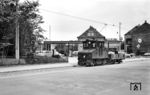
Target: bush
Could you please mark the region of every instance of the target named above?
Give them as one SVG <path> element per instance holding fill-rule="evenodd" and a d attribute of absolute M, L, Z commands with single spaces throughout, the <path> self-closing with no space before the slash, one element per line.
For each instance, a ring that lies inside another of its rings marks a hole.
<path fill-rule="evenodd" d="M 6 59 L 1 60 L 3 59 L 0 59 L 0 66 L 7 66 L 18 65 L 22 65 L 26 64 L 26 61 L 24 59 L 20 59 L 19 61 L 14 58 L 4 58 Z"/>
<path fill-rule="evenodd" d="M 51 57 L 56 58 L 60 58 L 60 55 L 54 55 Z"/>
<path fill-rule="evenodd" d="M 68 62 L 67 58 L 63 58 L 59 57 L 60 58 L 55 57 L 43 56 L 36 56 L 32 59 L 28 58 L 27 60 L 26 58 L 26 63 L 29 64 L 36 64 L 49 63 L 57 63 Z"/>
<path fill-rule="evenodd" d="M 28 57 L 20 59 L 19 62 L 14 58 L 9 58 L 3 59 L 5 60 L 0 59 L 0 66 L 8 66 L 19 65 L 34 64 L 42 64 L 55 63 L 59 63 L 68 62 L 67 58 L 60 58 L 62 57 L 58 58 L 51 57 L 45 56 L 35 56 L 33 57 Z"/>

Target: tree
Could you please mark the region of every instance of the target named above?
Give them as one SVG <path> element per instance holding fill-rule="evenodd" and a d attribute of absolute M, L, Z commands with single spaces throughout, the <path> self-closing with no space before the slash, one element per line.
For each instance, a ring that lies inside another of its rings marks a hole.
<path fill-rule="evenodd" d="M 13 44 L 15 43 L 14 37 L 15 35 L 14 36 L 15 27 L 15 23 L 14 25 L 15 20 L 14 17 L 15 19 L 14 13 L 13 15 L 14 11 L 14 9 L 13 11 L 10 5 L 10 1 L 8 0 L 1 0 L 0 3 L 0 43 L 4 43 L 9 42 Z M 15 47 L 13 46 L 9 46 L 12 48 L 9 50 L 9 54 L 13 56 L 15 52 L 14 53 Z"/>
<path fill-rule="evenodd" d="M 37 1 L 29 1 L 27 0 L 22 3 L 20 3 L 18 4 L 18 10 L 16 13 L 16 7 L 17 7 L 14 3 L 14 5 L 10 2 L 12 2 L 12 0 L 1 0 L 0 3 L 0 37 L 1 35 L 0 40 L 1 41 L 3 40 L 1 39 L 5 36 L 9 38 L 10 39 L 12 39 L 8 41 L 11 42 L 13 45 L 14 43 L 13 47 L 15 50 L 15 29 L 16 25 L 15 23 L 16 17 L 17 15 L 19 25 L 20 37 L 20 54 L 22 55 L 26 55 L 28 53 L 34 53 L 36 49 L 36 45 L 41 43 L 41 40 L 44 38 L 42 34 L 44 30 L 40 27 L 40 24 L 43 23 L 42 19 L 43 19 L 41 15 L 39 14 L 38 5 L 39 7 L 39 2 Z M 16 0 L 13 1 L 13 2 L 17 3 L 16 2 Z"/>
<path fill-rule="evenodd" d="M 22 52 L 23 54 L 23 51 L 27 52 L 26 51 L 33 53 L 34 53 L 37 47 L 36 48 L 36 44 L 40 44 L 41 40 L 42 39 L 44 38 L 43 35 L 40 34 L 44 31 L 39 25 L 39 24 L 43 23 L 42 18 L 43 17 L 38 14 L 39 10 L 37 8 L 39 5 L 40 4 L 36 1 L 25 1 L 25 2 L 21 4 L 19 8 L 20 12 L 20 18 L 19 20 L 21 29 L 20 27 L 20 31 L 22 31 L 20 35 L 22 35 L 20 39 L 23 39 L 21 40 L 22 42 L 21 47 L 26 47 L 24 51 L 23 49 Z"/>

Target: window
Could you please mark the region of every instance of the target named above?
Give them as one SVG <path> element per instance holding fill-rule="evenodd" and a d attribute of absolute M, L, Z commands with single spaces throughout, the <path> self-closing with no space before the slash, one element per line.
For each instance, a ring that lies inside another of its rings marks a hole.
<path fill-rule="evenodd" d="M 95 44 L 95 43 L 93 43 L 93 47 L 97 46 Z"/>
<path fill-rule="evenodd" d="M 51 51 L 49 50 L 51 50 L 51 45 L 49 44 L 47 44 L 47 50 Z"/>
<path fill-rule="evenodd" d="M 90 32 L 86 35 L 89 36 L 94 36 L 94 35 L 93 31 L 88 31 Z"/>

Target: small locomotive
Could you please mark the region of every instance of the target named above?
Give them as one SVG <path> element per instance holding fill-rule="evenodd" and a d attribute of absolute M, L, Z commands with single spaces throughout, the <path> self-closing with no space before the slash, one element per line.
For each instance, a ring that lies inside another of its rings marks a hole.
<path fill-rule="evenodd" d="M 83 66 L 90 66 L 101 65 L 108 64 L 121 63 L 124 58 L 124 54 L 120 53 L 117 51 L 113 52 L 108 50 L 110 49 L 108 48 L 106 48 L 104 44 L 105 44 L 105 40 L 101 40 L 85 39 L 87 40 L 83 41 L 83 50 L 79 52 L 78 53 L 78 65 Z"/>

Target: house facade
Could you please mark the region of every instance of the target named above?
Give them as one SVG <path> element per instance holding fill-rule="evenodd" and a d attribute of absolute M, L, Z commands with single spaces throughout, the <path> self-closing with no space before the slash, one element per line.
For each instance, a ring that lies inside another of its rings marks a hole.
<path fill-rule="evenodd" d="M 121 49 L 121 41 L 119 41 L 116 39 L 106 39 L 105 36 L 104 36 L 93 27 L 91 25 L 86 31 L 76 38 L 78 38 L 78 41 L 85 41 L 87 39 L 91 39 L 101 41 L 105 41 L 105 47 L 108 48 L 110 49 L 108 50 L 115 51 L 115 50 L 120 51 Z M 82 43 L 78 45 L 80 46 L 78 47 L 79 49 L 79 51 L 83 49 L 83 44 Z"/>
<path fill-rule="evenodd" d="M 101 41 L 105 41 L 105 36 L 104 36 L 97 31 L 94 27 L 90 26 L 88 29 L 79 36 L 77 37 L 78 39 L 78 41 L 86 41 L 84 40 L 89 39 Z"/>
<path fill-rule="evenodd" d="M 150 52 L 150 24 L 145 21 L 142 25 L 138 25 L 136 26 L 128 32 L 125 34 L 125 51 L 128 53 L 143 54 L 147 52 Z"/>
<path fill-rule="evenodd" d="M 88 29 L 79 36 L 77 37 L 78 41 L 80 41 L 81 42 L 86 40 L 87 39 L 92 40 L 105 41 L 106 40 L 104 36 L 97 31 L 94 27 L 90 26 Z M 81 43 L 79 44 L 78 45 L 78 51 L 82 51 L 83 49 L 83 44 Z"/>

